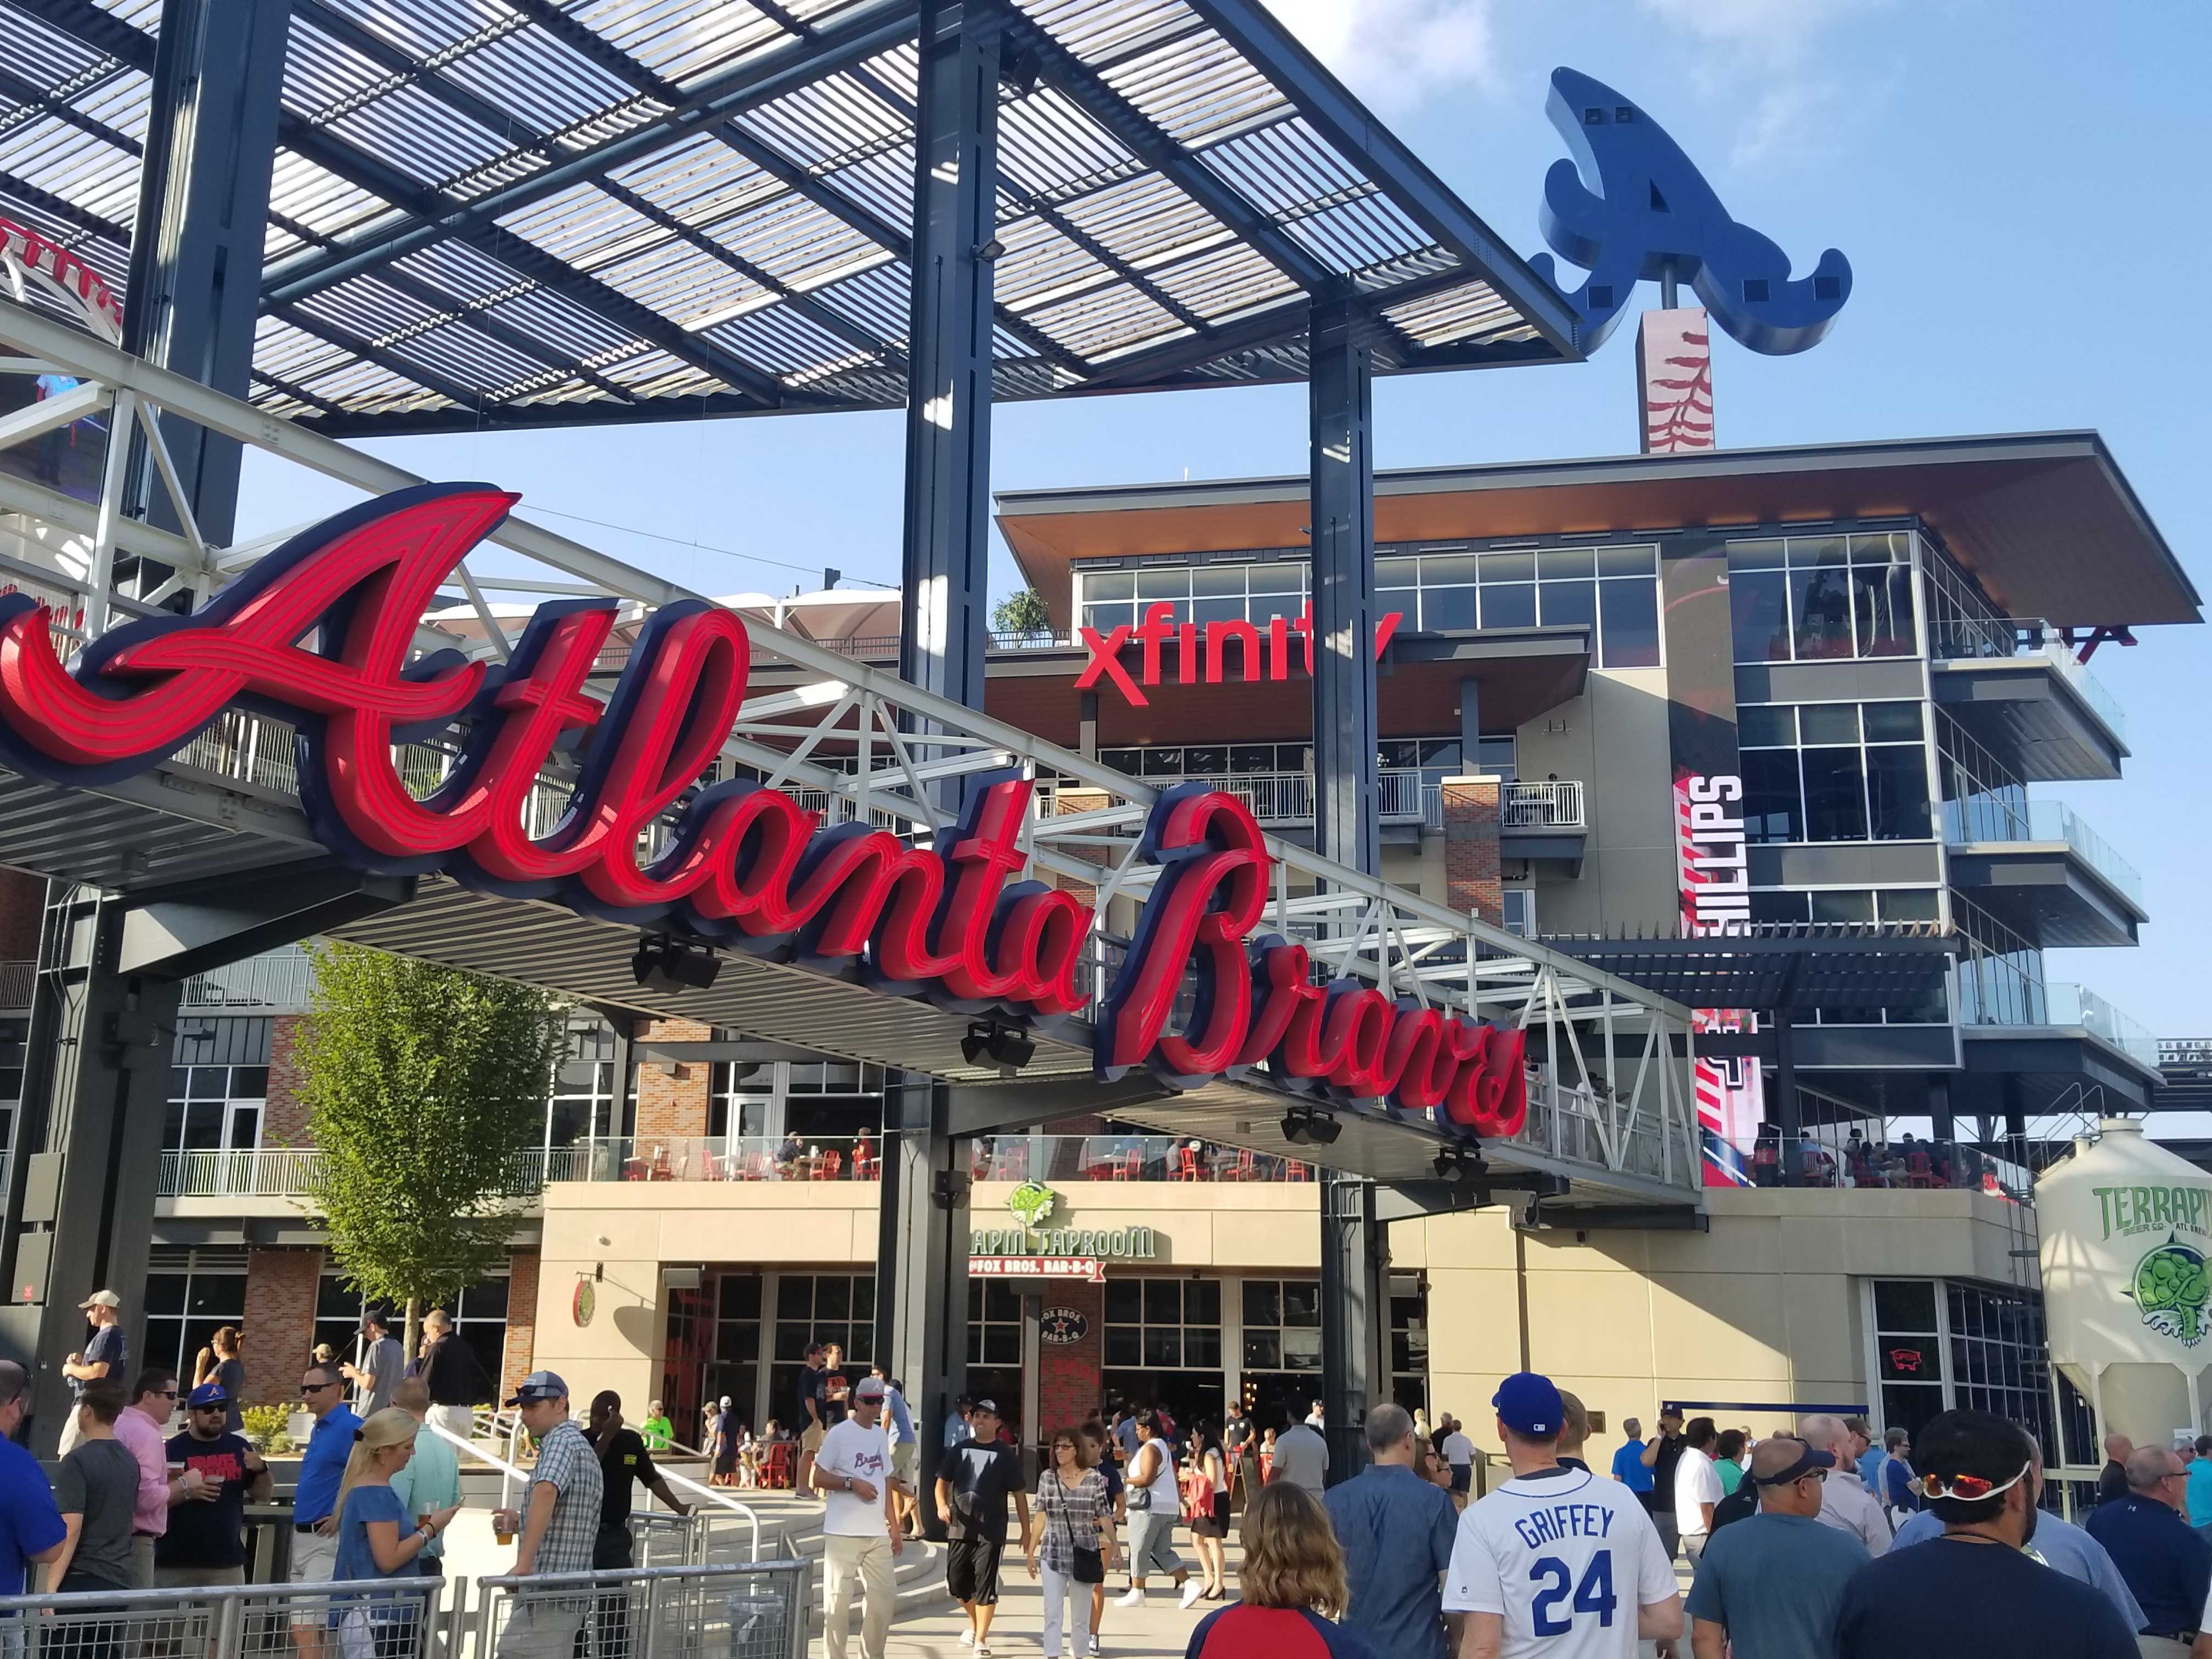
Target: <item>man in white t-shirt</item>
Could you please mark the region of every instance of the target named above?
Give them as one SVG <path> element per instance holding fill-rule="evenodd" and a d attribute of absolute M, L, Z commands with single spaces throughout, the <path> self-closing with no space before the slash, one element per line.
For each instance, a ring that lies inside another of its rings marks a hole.
<path fill-rule="evenodd" d="M 1463 1508 L 1471 1492 L 1472 1468 L 1474 1453 L 1474 1443 L 1457 1419 L 1446 1418 L 1448 1426 L 1443 1432 L 1440 1449 L 1451 1474 L 1451 1492 L 1455 1501 Z"/>
<path fill-rule="evenodd" d="M 1681 1635 L 1683 1619 L 1672 1565 L 1646 1510 L 1622 1485 L 1557 1462 L 1557 1444 L 1565 1411 L 1558 1389 L 1541 1375 L 1522 1373 L 1505 1378 L 1493 1399 L 1498 1433 L 1514 1475 L 1462 1514 L 1443 1595 L 1443 1610 L 1467 1616 L 1458 1659 L 1635 1659 L 1641 1640 L 1670 1641 Z"/>
<path fill-rule="evenodd" d="M 852 1390 L 850 1415 L 828 1430 L 812 1461 L 809 1478 L 814 1489 L 825 1494 L 823 1629 L 826 1659 L 847 1659 L 849 1597 L 857 1587 L 862 1601 L 861 1650 L 865 1659 L 884 1659 L 896 1595 L 892 1562 L 904 1542 L 894 1505 L 890 1445 L 880 1419 L 885 1393 L 884 1381 L 872 1376 L 860 1381 Z"/>
<path fill-rule="evenodd" d="M 1726 1494 L 1714 1464 L 1712 1453 L 1719 1435 L 1713 1419 L 1703 1416 L 1690 1420 L 1683 1431 L 1684 1443 L 1675 1468 L 1673 1497 L 1677 1528 L 1683 1558 L 1694 1567 L 1711 1534 L 1715 1510 Z"/>

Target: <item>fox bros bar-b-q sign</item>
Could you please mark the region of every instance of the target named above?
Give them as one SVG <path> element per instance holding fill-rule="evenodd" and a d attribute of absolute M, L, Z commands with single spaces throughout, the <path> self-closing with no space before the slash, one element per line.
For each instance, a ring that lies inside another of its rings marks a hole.
<path fill-rule="evenodd" d="M 700 599 L 664 605 L 649 617 L 605 705 L 584 687 L 617 619 L 614 599 L 563 599 L 538 608 L 503 667 L 444 652 L 408 661 L 419 618 L 453 570 L 519 498 L 483 484 L 403 489 L 333 517 L 270 552 L 191 616 L 156 616 L 107 632 L 64 667 L 41 607 L 26 594 L 0 596 L 0 762 L 61 787 L 98 787 L 150 769 L 235 704 L 295 725 L 302 802 L 319 840 L 344 863 L 378 874 L 446 872 L 472 888 L 647 926 L 858 979 L 884 992 L 1050 1025 L 1088 1006 L 1084 967 L 1093 911 L 1073 893 L 1018 879 L 1031 783 L 1006 775 L 969 792 L 958 826 L 927 848 L 858 822 L 828 826 L 781 791 L 746 780 L 697 786 L 725 741 L 747 690 L 751 646 L 742 618 Z M 1163 870 L 1097 1023 L 1095 1060 L 1103 1079 L 1148 1066 L 1181 1089 L 1261 1067 L 1279 1087 L 1382 1102 L 1462 1136 L 1511 1135 L 1526 1118 L 1523 1036 L 1395 1000 L 1356 978 L 1316 985 L 1304 945 L 1250 935 L 1262 916 L 1273 861 L 1250 811 L 1231 796 L 1190 784 L 1167 791 L 1148 817 L 1140 853 Z M 531 836 L 526 803 L 554 750 L 575 737 L 584 760 L 565 813 L 544 836 Z M 459 727 L 460 746 L 445 781 L 418 799 L 398 771 L 393 746 Z M 642 830 L 673 809 L 667 850 L 641 865 Z M 1178 1024 L 1173 1009 L 1187 969 L 1195 967 L 1196 1010 Z"/>

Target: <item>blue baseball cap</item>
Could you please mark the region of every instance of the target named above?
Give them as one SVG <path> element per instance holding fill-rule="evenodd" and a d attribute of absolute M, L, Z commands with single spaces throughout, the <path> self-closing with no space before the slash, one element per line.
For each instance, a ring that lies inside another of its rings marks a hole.
<path fill-rule="evenodd" d="M 187 1403 L 189 1407 L 195 1408 L 216 1406 L 228 1406 L 228 1394 L 220 1382 L 210 1382 L 194 1388 L 190 1393 Z"/>
<path fill-rule="evenodd" d="M 1547 1376 L 1525 1371 L 1504 1377 L 1492 1402 L 1504 1425 L 1523 1436 L 1540 1440 L 1557 1437 L 1564 1424 L 1564 1404 L 1559 1390 Z"/>

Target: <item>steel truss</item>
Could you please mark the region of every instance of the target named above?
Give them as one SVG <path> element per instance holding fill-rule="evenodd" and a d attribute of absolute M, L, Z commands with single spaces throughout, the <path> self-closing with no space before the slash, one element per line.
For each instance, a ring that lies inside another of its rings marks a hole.
<path fill-rule="evenodd" d="M 1687 1077 L 1688 1012 L 1654 994 L 1313 852 L 1270 837 L 1274 885 L 1261 930 L 1306 943 L 1321 972 L 1363 979 L 1420 1006 L 1528 1030 L 1531 1060 L 1529 1120 L 1518 1138 L 1485 1149 L 1638 1200 L 1694 1199 L 1700 1167 Z M 1090 960 L 1093 1001 L 1103 995 L 1158 871 L 1139 858 L 1137 833 L 1158 793 L 1147 784 L 787 631 L 750 623 L 755 656 L 782 665 L 743 707 L 724 747 L 720 775 L 757 775 L 833 822 L 866 817 L 921 842 L 942 832 L 962 780 L 1013 769 L 1035 781 L 1036 806 L 1025 832 L 1030 877 L 1088 891 L 1096 905 Z M 123 516 L 121 469 L 111 465 L 97 510 L 0 471 L 0 514 L 29 543 L 69 555 L 52 567 L 6 558 L 11 574 L 51 589 L 62 607 L 57 637 L 78 643 L 174 594 L 205 595 L 274 539 L 222 550 L 201 539 L 170 480 L 186 534 L 167 533 Z M 84 403 L 112 410 L 118 431 L 153 410 L 375 494 L 422 482 L 415 475 L 150 365 L 25 307 L 0 300 L 0 341 L 85 383 Z M 311 854 L 283 727 L 233 713 L 167 763 L 160 775 L 101 793 L 226 827 L 228 868 L 241 862 L 243 834 L 270 860 Z M 538 568 L 494 573 L 481 547 L 457 573 L 474 627 L 422 626 L 417 643 L 503 659 L 510 644 L 486 590 L 605 593 L 623 601 L 610 674 L 654 607 L 699 595 L 516 515 L 488 539 Z M 1250 1140 L 1273 1086 L 1260 1074 L 1180 1097 L 1218 1139 Z M 199 872 L 191 844 L 100 866 L 110 886 L 171 883 Z M 1046 1035 L 1025 1077 L 1076 1074 L 1089 1067 L 1087 1021 Z M 176 573 L 140 600 L 112 591 L 118 550 L 169 564 Z M 1374 1127 L 1447 1145 L 1426 1127 L 1372 1106 L 1340 1111 Z M 449 747 L 427 744 L 408 769 L 424 793 L 439 781 Z M 551 816 L 566 793 L 566 780 L 548 775 L 533 810 Z M 529 908 L 453 895 L 456 916 Z M 9 845 L 12 817 L 0 809 L 0 855 L 62 872 Z M 989 1083 L 989 1069 L 942 1068 L 955 1081 Z"/>

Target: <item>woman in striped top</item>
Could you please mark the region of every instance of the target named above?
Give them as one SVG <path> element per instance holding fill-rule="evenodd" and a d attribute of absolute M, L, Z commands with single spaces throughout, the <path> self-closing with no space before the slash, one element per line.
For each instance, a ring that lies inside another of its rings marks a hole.
<path fill-rule="evenodd" d="M 1092 1652 L 1091 1583 L 1103 1581 L 1103 1568 L 1114 1566 L 1116 1551 L 1112 1504 L 1104 1479 L 1089 1465 L 1089 1449 L 1079 1434 L 1073 1430 L 1056 1431 L 1050 1443 L 1051 1467 L 1042 1475 L 1036 1498 L 1036 1517 L 1026 1545 L 1027 1563 L 1033 1579 L 1038 1577 L 1042 1556 L 1044 1615 L 1042 1648 L 1045 1659 L 1061 1659 L 1063 1620 L 1072 1602 L 1073 1659 L 1086 1659 Z M 1079 1553 L 1096 1551 L 1102 1572 L 1100 1580 L 1076 1578 Z"/>

